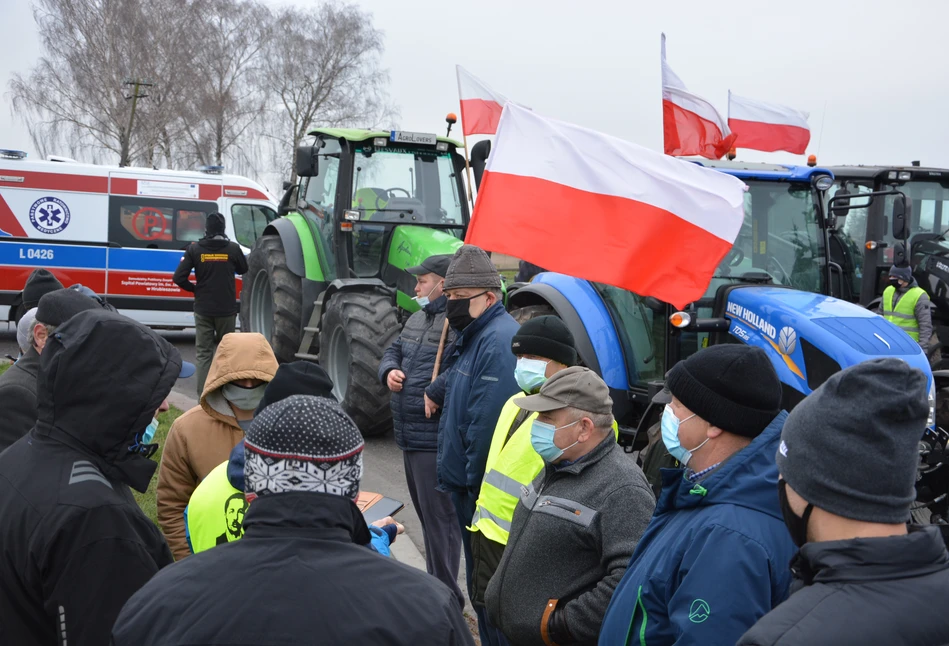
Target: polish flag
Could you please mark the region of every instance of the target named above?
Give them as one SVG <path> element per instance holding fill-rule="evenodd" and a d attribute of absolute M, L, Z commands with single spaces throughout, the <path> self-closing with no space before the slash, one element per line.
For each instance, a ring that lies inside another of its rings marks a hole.
<path fill-rule="evenodd" d="M 645 296 L 653 296 L 681 308 L 703 296 L 716 269 L 735 241 L 744 220 L 743 181 L 694 163 L 663 155 L 619 139 L 563 122 L 547 119 L 513 103 L 504 109 L 465 241 L 490 251 L 510 255 L 557 272 L 624 288 Z"/>
<path fill-rule="evenodd" d="M 796 154 L 804 154 L 810 139 L 809 114 L 789 107 L 760 101 L 735 95 L 729 91 L 729 112 L 728 125 L 737 136 L 739 147 L 769 152 L 784 151 Z"/>
<path fill-rule="evenodd" d="M 459 65 L 456 66 L 462 121 L 463 135 L 482 134 L 492 135 L 496 133 L 502 110 L 508 99 L 502 95 L 494 91 L 481 81 Z"/>
<path fill-rule="evenodd" d="M 674 156 L 698 155 L 711 159 L 719 159 L 725 155 L 732 146 L 736 137 L 730 133 L 728 125 L 711 103 L 687 90 L 683 82 L 671 69 L 666 60 L 665 45 L 665 34 L 661 35 L 662 100 L 663 112 L 664 150 L 666 154 Z"/>

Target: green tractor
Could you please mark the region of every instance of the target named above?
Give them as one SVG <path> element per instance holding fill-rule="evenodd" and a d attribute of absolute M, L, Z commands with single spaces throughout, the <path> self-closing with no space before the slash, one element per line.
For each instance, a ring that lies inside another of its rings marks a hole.
<path fill-rule="evenodd" d="M 297 183 L 286 183 L 278 218 L 268 225 L 250 253 L 241 296 L 241 330 L 261 333 L 269 339 L 279 363 L 302 359 L 317 361 L 327 370 L 335 385 L 334 393 L 366 437 L 381 434 L 391 427 L 388 389 L 379 383 L 376 373 L 383 353 L 400 332 L 404 319 L 419 308 L 413 299 L 414 277 L 404 270 L 435 254 L 452 254 L 462 243 L 470 219 L 464 182 L 465 160 L 458 152 L 461 143 L 431 134 L 395 131 L 319 128 L 308 133 L 314 141 L 297 149 L 295 162 Z"/>

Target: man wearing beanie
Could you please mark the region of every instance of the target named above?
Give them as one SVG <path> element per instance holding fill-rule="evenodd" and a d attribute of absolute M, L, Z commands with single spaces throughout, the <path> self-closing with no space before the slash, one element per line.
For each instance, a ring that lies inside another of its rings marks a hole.
<path fill-rule="evenodd" d="M 672 397 L 662 416 L 661 432 L 664 445 L 683 467 L 662 470 L 662 489 L 654 515 L 608 608 L 599 643 L 605 646 L 634 644 L 733 644 L 752 625 L 786 598 L 791 580 L 787 565 L 796 550 L 788 535 L 776 494 L 778 474 L 774 459 L 787 413 L 781 410 L 782 386 L 766 352 L 753 346 L 726 344 L 706 348 L 673 366 L 665 382 Z"/>
<path fill-rule="evenodd" d="M 164 569 L 127 602 L 112 631 L 115 646 L 146 646 L 190 644 L 242 644 L 351 646 L 356 644 L 431 645 L 474 644 L 454 595 L 444 584 L 426 573 L 365 549 L 371 535 L 356 505 L 363 465 L 363 440 L 356 425 L 335 401 L 321 397 L 293 395 L 264 408 L 248 430 L 245 445 L 245 493 L 250 504 L 243 521 L 244 538 L 200 553 Z"/>
<path fill-rule="evenodd" d="M 194 294 L 195 339 L 197 372 L 197 396 L 202 395 L 215 351 L 225 335 L 236 330 L 236 316 L 239 310 L 236 293 L 235 274 L 244 275 L 248 270 L 247 260 L 238 244 L 229 240 L 225 234 L 225 217 L 220 213 L 212 213 L 207 216 L 205 237 L 188 245 L 172 279 L 181 289 Z M 190 275 L 194 270 L 196 283 L 191 282 Z"/>
<path fill-rule="evenodd" d="M 899 359 L 887 358 L 864 362 L 835 374 L 794 409 L 785 424 L 775 459 L 781 476 L 777 491 L 790 535 L 800 548 L 791 565 L 796 591 L 743 636 L 738 644 L 761 646 L 792 644 L 824 645 L 851 644 L 911 644 L 915 646 L 940 646 L 949 643 L 949 616 L 938 604 L 949 597 L 949 554 L 936 526 L 907 526 L 915 496 L 914 486 L 919 462 L 918 443 L 925 429 L 929 412 L 926 375 Z"/>
<path fill-rule="evenodd" d="M 37 420 L 37 376 L 40 366 L 40 357 L 50 337 L 57 327 L 79 312 L 99 308 L 95 301 L 75 291 L 62 288 L 45 293 L 39 300 L 34 322 L 29 335 L 30 347 L 24 355 L 0 377 L 0 415 L 3 421 L 0 425 L 0 453 L 28 433 Z"/>
<path fill-rule="evenodd" d="M 451 495 L 462 537 L 466 567 L 466 580 L 469 598 L 473 598 L 472 582 L 473 560 L 468 528 L 472 523 L 495 427 L 505 401 L 519 390 L 515 377 L 515 356 L 511 352 L 512 339 L 520 327 L 503 307 L 500 276 L 486 253 L 475 245 L 464 245 L 456 253 L 447 271 L 444 288 L 448 296 L 446 310 L 448 322 L 458 335 L 450 359 L 452 366 L 448 374 L 443 413 L 439 424 L 437 466 L 438 486 Z M 482 644 L 488 646 L 498 644 L 496 631 L 489 625 L 484 609 L 475 607 Z M 426 399 L 426 407 L 431 413 L 431 403 Z"/>
<path fill-rule="evenodd" d="M 432 386 L 434 366 L 446 320 L 447 297 L 443 293 L 442 286 L 452 259 L 452 255 L 437 255 L 426 258 L 420 265 L 405 270 L 416 277 L 415 300 L 422 307 L 407 320 L 400 335 L 385 352 L 378 370 L 379 379 L 391 392 L 391 404 L 395 442 L 402 451 L 407 486 L 422 527 L 427 571 L 447 585 L 455 593 L 460 607 L 464 607 L 464 596 L 457 582 L 462 547 L 461 531 L 455 517 L 453 504 L 448 493 L 436 489 L 437 479 L 436 461 L 440 415 L 427 415 L 425 404 L 426 390 Z M 456 333 L 450 329 L 444 340 L 444 348 L 451 348 Z M 447 367 L 444 360 L 440 368 Z"/>
<path fill-rule="evenodd" d="M 17 312 L 15 321 L 17 324 L 26 312 L 38 306 L 40 298 L 46 294 L 64 288 L 63 284 L 47 269 L 41 268 L 33 271 L 27 279 L 19 296 L 20 304 L 14 303 Z"/>
<path fill-rule="evenodd" d="M 483 607 L 485 591 L 498 566 L 509 537 L 510 527 L 522 487 L 529 485 L 544 467 L 544 461 L 531 445 L 531 427 L 538 414 L 521 408 L 514 401 L 539 391 L 543 384 L 554 375 L 578 363 L 573 336 L 562 320 L 555 316 L 541 316 L 524 322 L 512 340 L 511 350 L 516 358 L 515 378 L 522 392 L 516 393 L 503 406 L 492 438 L 485 468 L 485 473 L 470 530 L 473 563 L 472 590 L 473 607 Z"/>
<path fill-rule="evenodd" d="M 909 266 L 899 267 L 893 264 L 889 271 L 888 279 L 889 285 L 885 288 L 878 311 L 885 319 L 906 331 L 922 348 L 924 352 L 928 352 L 932 334 L 931 301 L 927 293 L 918 284 Z"/>

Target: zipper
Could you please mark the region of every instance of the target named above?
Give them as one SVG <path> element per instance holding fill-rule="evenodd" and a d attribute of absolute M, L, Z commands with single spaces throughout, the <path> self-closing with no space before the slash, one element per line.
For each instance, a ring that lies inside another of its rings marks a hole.
<path fill-rule="evenodd" d="M 551 506 L 559 508 L 569 512 L 575 515 L 580 515 L 581 512 L 575 508 L 548 499 L 540 502 L 538 506 Z"/>

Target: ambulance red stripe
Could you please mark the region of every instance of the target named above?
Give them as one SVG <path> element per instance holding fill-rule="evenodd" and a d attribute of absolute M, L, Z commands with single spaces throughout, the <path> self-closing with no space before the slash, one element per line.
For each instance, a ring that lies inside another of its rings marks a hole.
<path fill-rule="evenodd" d="M 5 187 L 95 193 L 108 193 L 108 178 L 104 176 L 81 175 L 58 173 L 51 173 L 32 171 L 25 171 L 14 168 L 0 169 L 0 187 Z"/>

